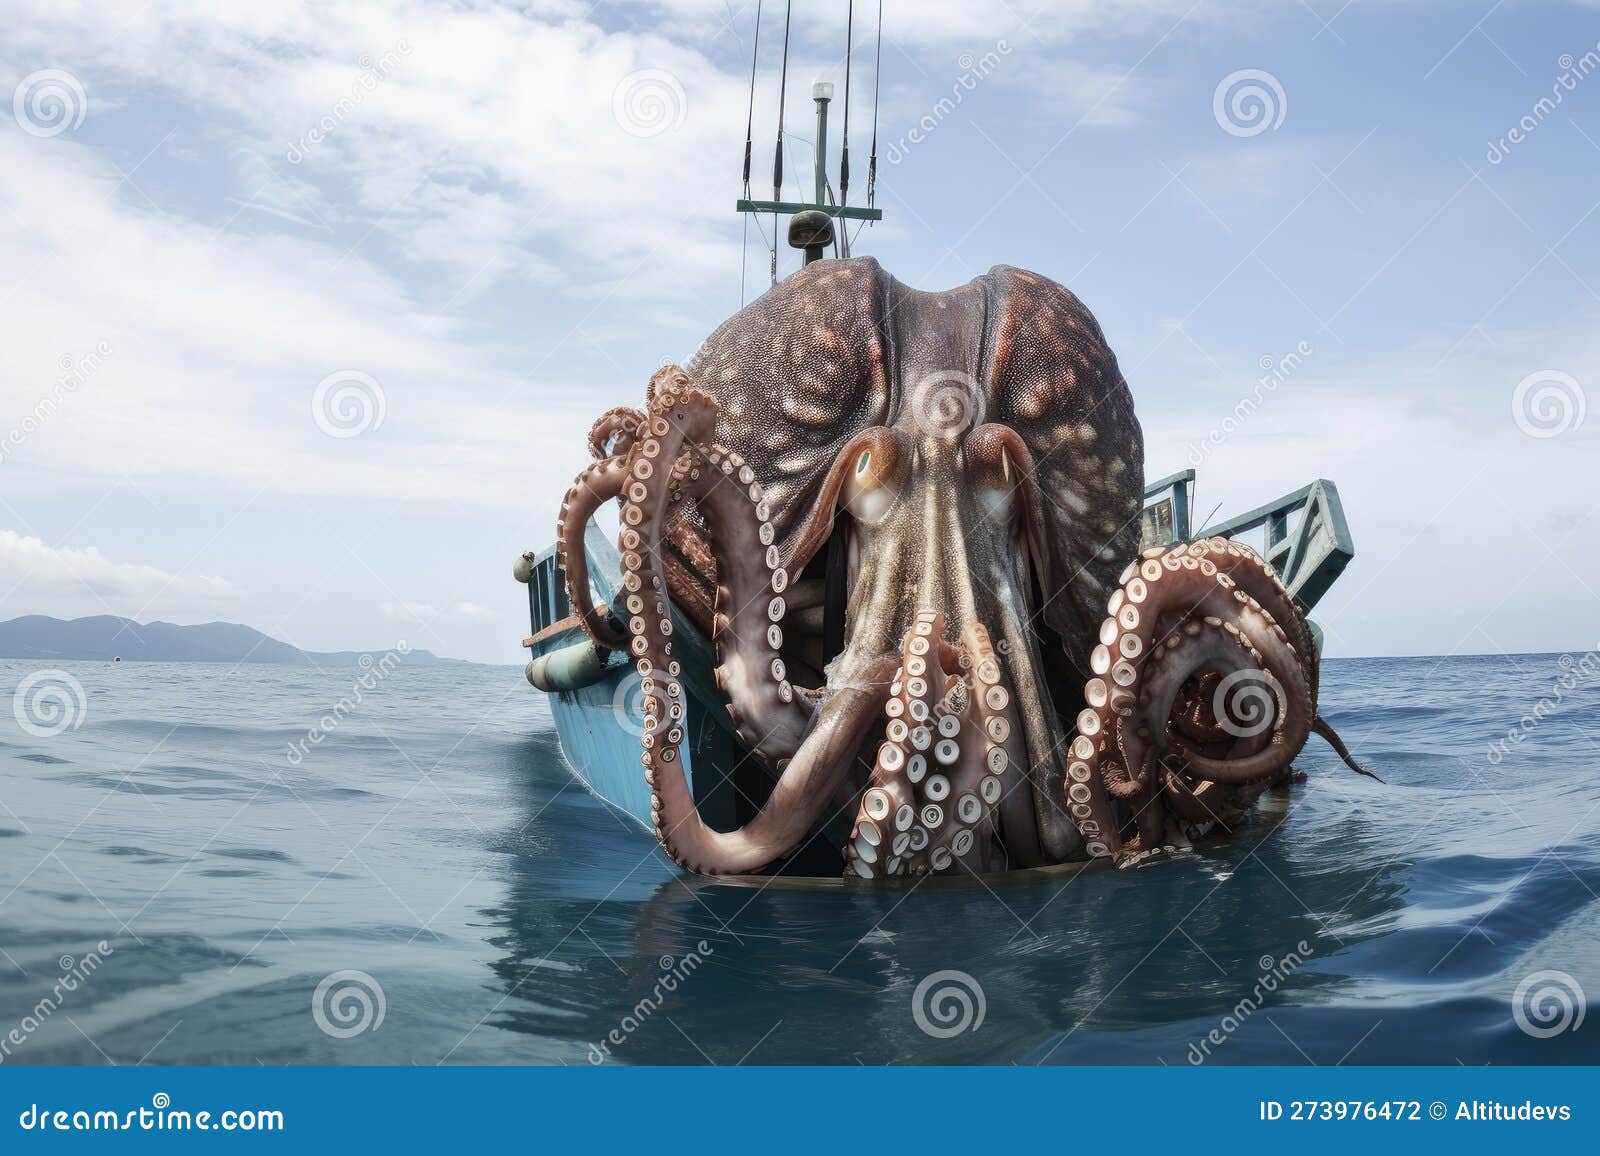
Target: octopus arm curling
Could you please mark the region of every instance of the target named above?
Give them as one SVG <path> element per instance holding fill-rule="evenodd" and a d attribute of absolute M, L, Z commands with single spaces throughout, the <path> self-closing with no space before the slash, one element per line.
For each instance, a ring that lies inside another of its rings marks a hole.
<path fill-rule="evenodd" d="M 1072 293 L 1041 276 L 1004 266 L 944 294 L 909 289 L 866 258 L 808 265 L 716 329 L 686 371 L 671 366 L 651 378 L 645 411 L 612 409 L 591 430 L 592 464 L 567 496 L 558 538 L 573 605 L 596 642 L 631 654 L 645 700 L 642 756 L 660 842 L 680 864 L 712 873 L 761 870 L 792 851 L 836 808 L 855 815 L 841 863 L 848 878 L 987 871 L 1106 856 L 1125 861 L 1209 829 L 1233 827 L 1268 787 L 1282 781 L 1311 732 L 1356 764 L 1318 712 L 1318 662 L 1312 629 L 1269 565 L 1248 549 L 1218 537 L 1137 554 L 1144 450 L 1128 387 L 1095 319 Z M 713 637 L 717 682 L 743 746 L 776 777 L 755 818 L 734 832 L 713 831 L 699 816 L 683 767 L 685 686 L 674 644 L 674 608 Z M 607 499 L 621 499 L 624 607 L 597 606 L 589 588 L 581 541 L 589 516 Z"/>

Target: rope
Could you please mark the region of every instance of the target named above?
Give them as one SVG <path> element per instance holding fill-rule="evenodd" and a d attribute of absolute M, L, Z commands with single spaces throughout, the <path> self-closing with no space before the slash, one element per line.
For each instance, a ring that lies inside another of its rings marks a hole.
<path fill-rule="evenodd" d="M 743 185 L 747 200 L 751 195 L 750 184 L 753 144 L 753 110 L 755 91 L 762 6 L 761 0 L 758 0 L 752 56 L 747 117 L 747 133 L 744 147 L 743 166 Z"/>
<path fill-rule="evenodd" d="M 792 12 L 792 0 L 786 0 L 785 24 L 780 79 L 780 91 L 778 123 L 774 163 L 774 201 L 780 201 L 783 173 L 783 140 L 785 112 L 787 65 L 789 46 L 790 20 Z M 777 257 L 776 243 L 778 231 L 778 215 L 775 209 L 773 216 L 774 245 L 772 250 L 771 279 L 775 286 L 777 278 Z"/>
<path fill-rule="evenodd" d="M 877 148 L 878 110 L 880 87 L 883 0 L 879 0 L 877 18 L 877 37 L 874 72 L 873 134 L 869 162 L 867 203 L 870 208 L 875 205 L 875 190 L 877 167 Z"/>
<path fill-rule="evenodd" d="M 849 181 L 849 133 L 851 66 L 853 51 L 853 0 L 849 0 L 847 11 L 847 42 L 844 99 L 844 109 L 839 190 L 840 206 L 847 205 Z"/>

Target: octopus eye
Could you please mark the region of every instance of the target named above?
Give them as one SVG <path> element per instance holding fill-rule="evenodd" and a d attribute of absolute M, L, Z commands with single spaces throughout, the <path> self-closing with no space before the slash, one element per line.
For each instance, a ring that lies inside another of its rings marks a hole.
<path fill-rule="evenodd" d="M 977 501 L 981 509 L 989 516 L 997 520 L 1007 520 L 1013 515 L 1016 505 L 1016 480 L 1007 457 L 1002 453 L 997 460 L 986 464 L 985 468 L 975 471 L 974 488 Z"/>
<path fill-rule="evenodd" d="M 1008 520 L 1015 513 L 1019 497 L 1017 491 L 1021 478 L 1005 446 L 998 443 L 994 437 L 975 437 L 968 442 L 968 475 L 977 504 L 986 515 L 997 520 Z"/>
<path fill-rule="evenodd" d="M 853 460 L 853 468 L 848 468 L 840 494 L 841 504 L 859 521 L 870 526 L 879 522 L 898 498 L 903 478 L 905 456 L 897 434 L 889 429 L 870 432 Z M 841 465 L 852 460 L 845 457 Z"/>

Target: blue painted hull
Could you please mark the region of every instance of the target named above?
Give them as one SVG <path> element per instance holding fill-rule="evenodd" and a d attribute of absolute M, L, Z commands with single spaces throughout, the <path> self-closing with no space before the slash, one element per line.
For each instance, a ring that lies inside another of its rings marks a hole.
<path fill-rule="evenodd" d="M 639 748 L 644 724 L 639 678 L 623 654 L 611 654 L 605 677 L 590 686 L 547 695 L 564 754 L 572 769 L 592 791 L 648 829 L 652 831 L 651 792 L 643 777 Z M 730 723 L 715 687 L 712 648 L 687 619 L 674 612 L 675 639 L 684 671 L 686 740 L 683 746 L 683 767 L 702 813 L 716 825 L 731 824 L 739 810 L 735 770 L 741 760 Z M 536 632 L 566 617 L 565 593 L 550 550 L 536 562 L 534 580 L 529 583 L 532 618 Z M 614 604 L 620 580 L 620 560 L 613 545 L 591 524 L 586 537 L 586 551 L 596 599 Z M 581 629 L 574 627 L 530 647 L 531 658 L 567 646 L 587 644 Z"/>

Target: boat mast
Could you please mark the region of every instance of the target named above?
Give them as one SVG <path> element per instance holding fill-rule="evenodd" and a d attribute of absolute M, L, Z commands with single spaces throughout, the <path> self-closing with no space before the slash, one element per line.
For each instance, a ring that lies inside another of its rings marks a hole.
<path fill-rule="evenodd" d="M 841 203 L 831 203 L 827 169 L 828 107 L 834 96 L 834 84 L 820 80 L 813 83 L 812 98 L 816 105 L 816 130 L 813 201 L 787 201 L 781 199 L 783 133 L 783 101 L 786 85 L 788 44 L 787 13 L 780 87 L 779 129 L 774 152 L 774 194 L 771 200 L 751 199 L 748 180 L 750 165 L 750 136 L 748 126 L 744 166 L 745 196 L 736 201 L 736 210 L 742 214 L 761 213 L 789 216 L 788 244 L 804 251 L 806 264 L 821 259 L 830 244 L 841 257 L 851 256 L 847 223 L 835 227 L 835 221 L 882 221 L 883 212 L 870 204 L 874 172 L 869 172 L 869 206 L 856 208 L 845 203 L 848 178 L 848 136 L 841 157 Z M 845 125 L 848 134 L 848 106 L 850 49 L 847 44 Z M 776 284 L 776 239 L 775 235 L 771 277 Z M 753 59 L 751 85 L 752 109 L 754 96 L 755 64 Z M 876 168 L 876 139 L 870 168 Z M 879 36 L 881 45 L 881 14 Z"/>

